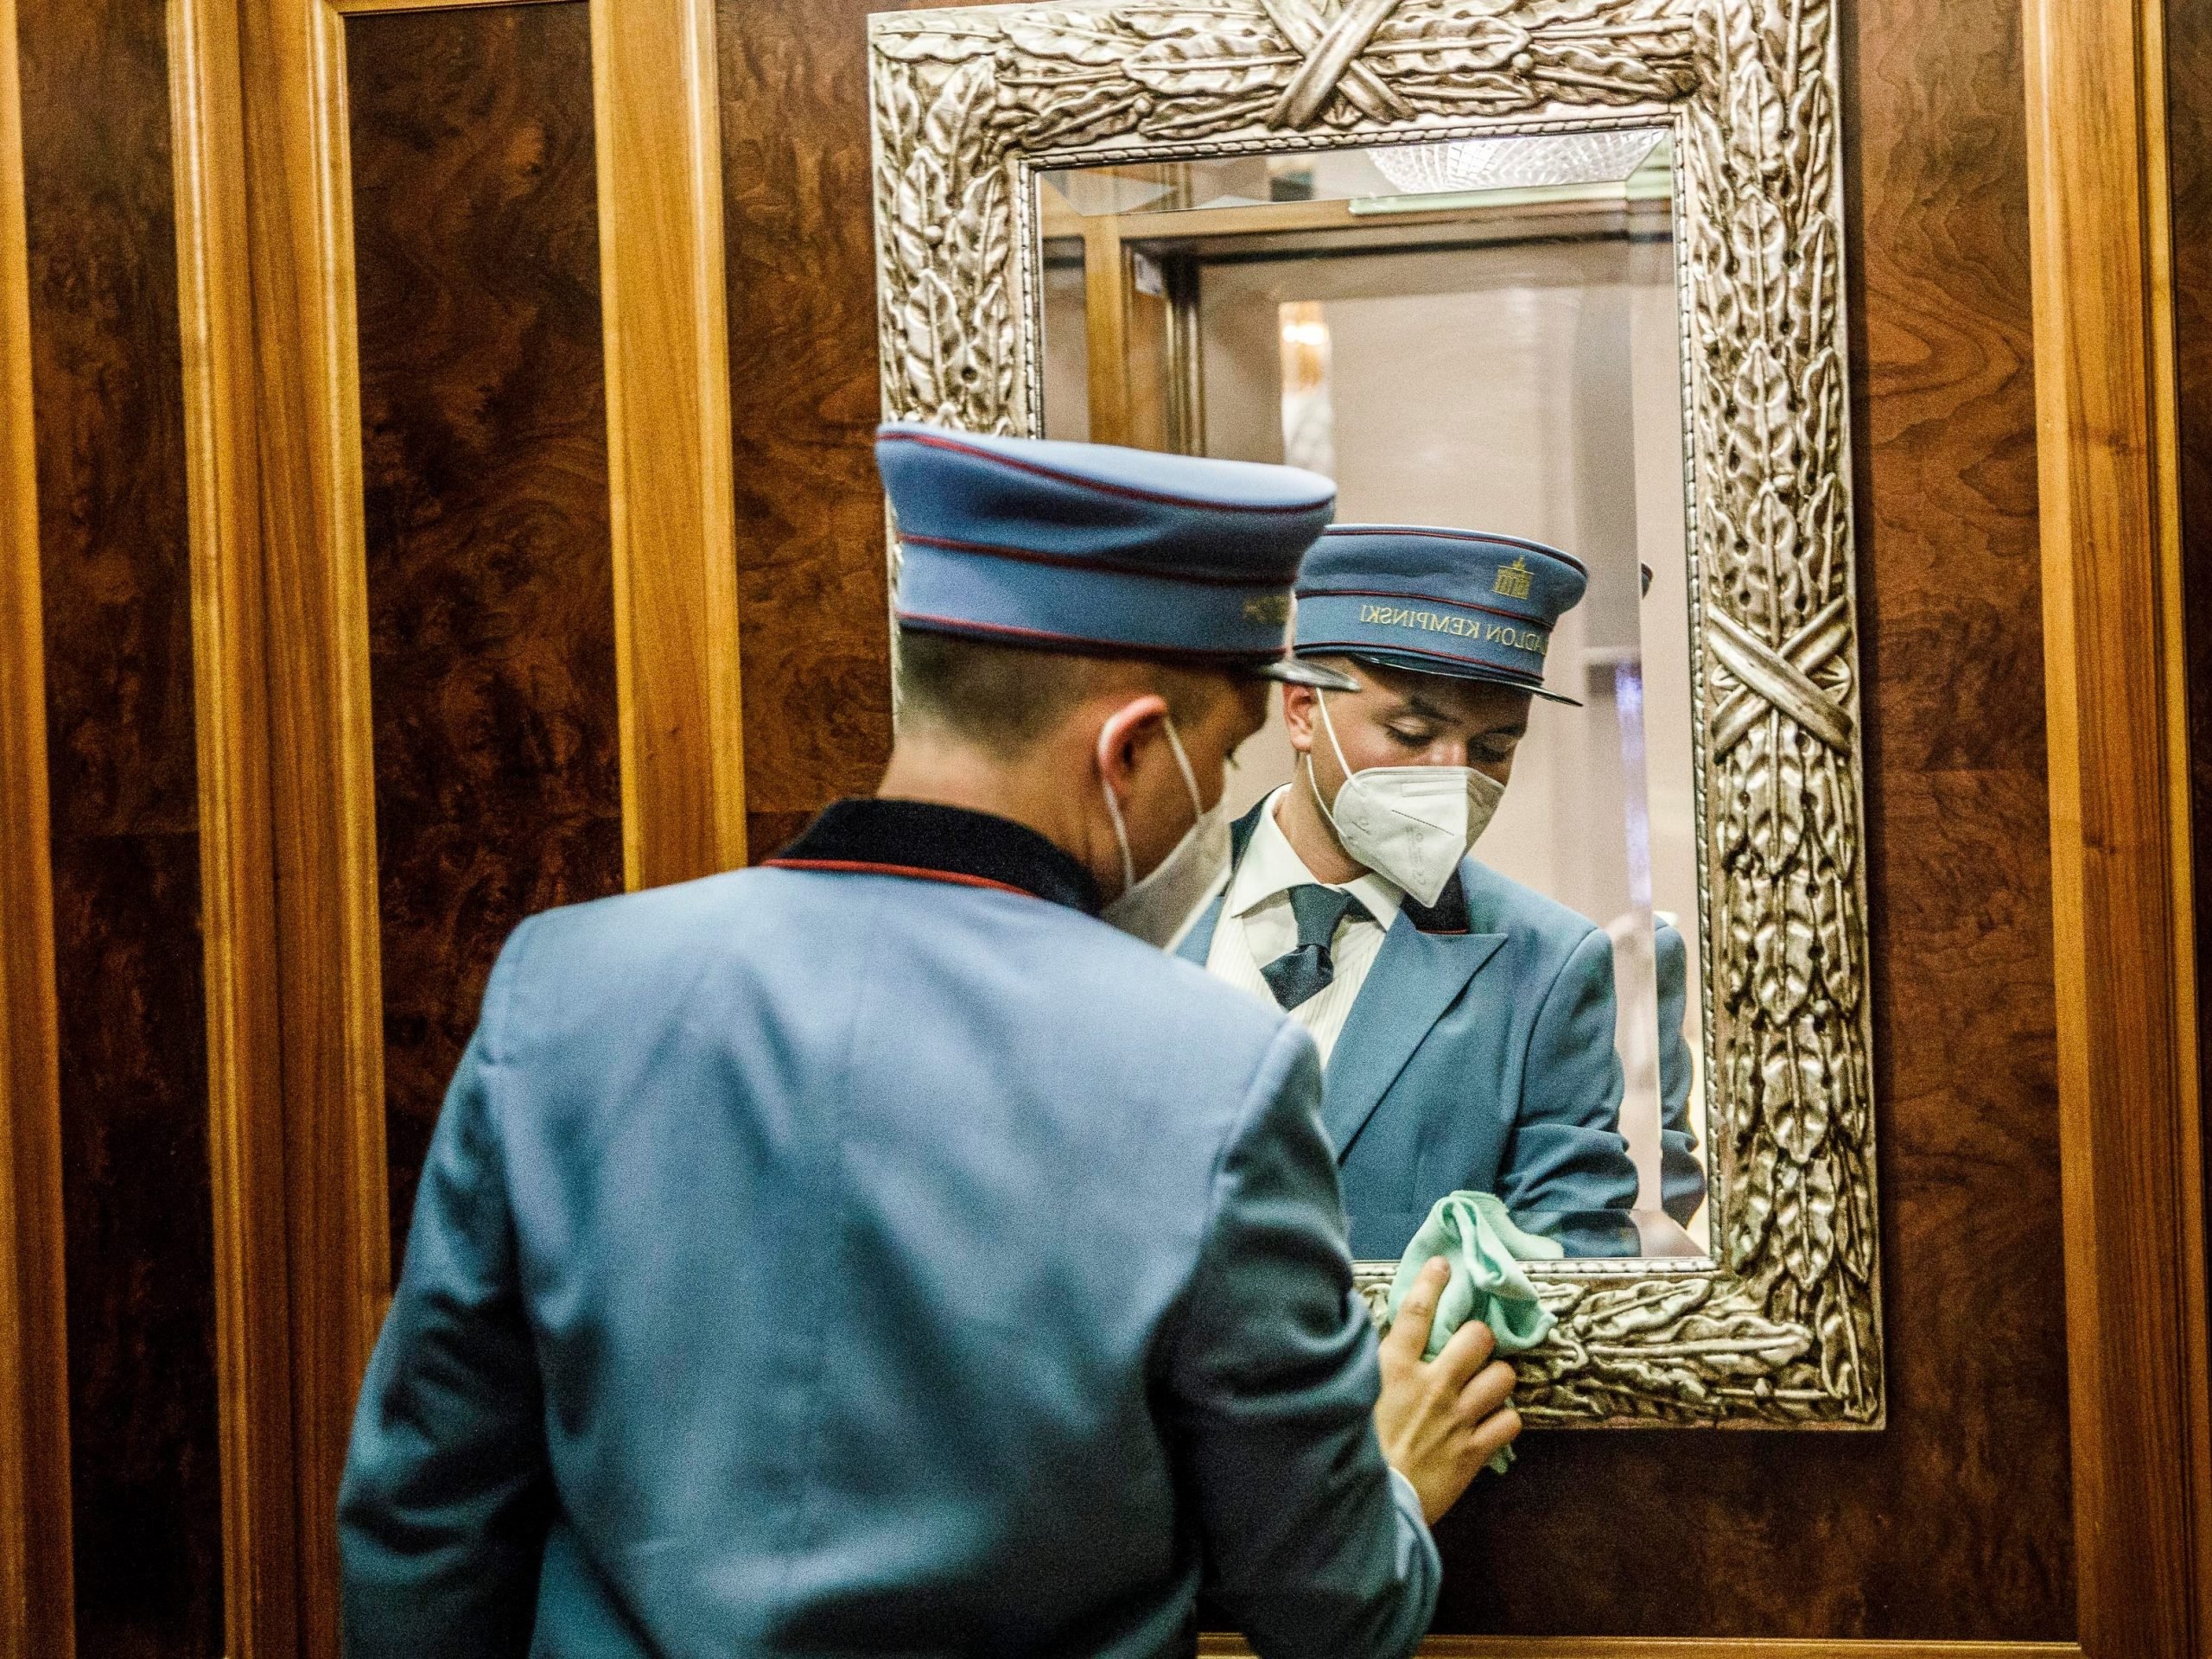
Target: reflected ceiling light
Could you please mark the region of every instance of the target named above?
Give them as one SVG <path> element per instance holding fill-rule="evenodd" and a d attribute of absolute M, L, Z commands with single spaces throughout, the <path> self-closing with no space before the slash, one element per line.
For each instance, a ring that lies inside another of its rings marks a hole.
<path fill-rule="evenodd" d="M 1419 194 L 1545 188 L 1626 181 L 1665 136 L 1650 128 L 1464 140 L 1417 146 L 1377 148 L 1368 152 L 1378 169 L 1402 194 Z"/>

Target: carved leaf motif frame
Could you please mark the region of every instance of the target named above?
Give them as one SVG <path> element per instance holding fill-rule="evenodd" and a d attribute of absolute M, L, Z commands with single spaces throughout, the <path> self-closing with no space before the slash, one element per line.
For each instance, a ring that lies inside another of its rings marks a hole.
<path fill-rule="evenodd" d="M 1530 1421 L 1561 1424 L 1880 1427 L 1884 1413 L 1845 332 L 1834 0 L 1084 0 L 876 16 L 871 28 L 883 413 L 977 431 L 1035 432 L 1042 409 L 1034 175 L 1044 168 L 1633 125 L 1671 128 L 1676 159 L 1708 1078 L 1716 1267 L 1688 1272 L 1653 1264 L 1567 1264 L 1538 1278 L 1558 1328 L 1522 1362 L 1518 1403 Z M 1360 1263 L 1359 1288 L 1376 1304 L 1391 1266 Z"/>

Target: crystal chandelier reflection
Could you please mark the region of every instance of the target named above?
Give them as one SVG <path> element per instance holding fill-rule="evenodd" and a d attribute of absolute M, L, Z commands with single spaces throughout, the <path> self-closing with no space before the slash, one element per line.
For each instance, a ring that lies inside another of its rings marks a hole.
<path fill-rule="evenodd" d="M 1664 136 L 1650 128 L 1464 140 L 1433 144 L 1375 149 L 1369 153 L 1377 168 L 1402 192 L 1411 194 L 1462 193 L 1623 181 L 1630 176 Z"/>

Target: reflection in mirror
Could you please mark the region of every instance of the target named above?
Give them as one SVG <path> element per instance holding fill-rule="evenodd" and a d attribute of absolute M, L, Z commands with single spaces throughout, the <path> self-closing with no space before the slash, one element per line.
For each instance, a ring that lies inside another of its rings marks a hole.
<path fill-rule="evenodd" d="M 1565 928 L 1608 941 L 1615 1067 L 1523 1077 L 1522 1061 L 1542 1046 L 1491 1042 L 1478 1063 L 1400 1073 L 1456 1077 L 1451 1099 L 1384 1103 L 1427 1116 L 1428 1127 L 1373 1141 L 1408 1148 L 1378 1211 L 1344 1151 L 1356 1255 L 1395 1255 L 1429 1203 L 1471 1179 L 1435 1153 L 1468 1117 L 1494 1117 L 1510 1189 L 1516 1131 L 1575 1090 L 1574 1109 L 1617 1119 L 1626 1159 L 1606 1197 L 1543 1192 L 1522 1224 L 1579 1256 L 1703 1259 L 1708 1252 L 1707 1157 L 1681 401 L 1670 144 L 1662 128 L 1064 170 L 1039 175 L 1045 435 L 1297 465 L 1330 475 L 1338 485 L 1338 523 L 1451 526 L 1560 549 L 1588 571 L 1587 592 L 1553 627 L 1543 684 L 1569 702 L 1534 699 L 1501 805 L 1471 854 L 1497 893 L 1543 894 Z M 1241 816 L 1298 783 L 1292 731 L 1281 704 L 1238 759 L 1230 805 Z M 1344 1027 L 1404 1017 L 1364 993 L 1402 982 L 1376 970 L 1356 991 Z M 1474 973 L 1513 977 L 1515 996 L 1541 1001 L 1559 982 L 1522 973 L 1503 948 Z M 1533 1026 L 1544 1010 L 1521 1006 L 1500 1017 Z"/>

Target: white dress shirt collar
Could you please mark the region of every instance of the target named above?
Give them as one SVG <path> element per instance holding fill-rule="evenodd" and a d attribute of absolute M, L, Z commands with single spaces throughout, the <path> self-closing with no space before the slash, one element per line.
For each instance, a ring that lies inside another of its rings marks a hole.
<path fill-rule="evenodd" d="M 1324 884 L 1313 874 L 1279 826 L 1276 814 L 1289 787 L 1287 784 L 1270 795 L 1262 804 L 1257 825 L 1225 894 L 1224 915 L 1242 917 L 1274 896 L 1303 884 L 1340 886 L 1362 902 L 1376 925 L 1387 932 L 1394 925 L 1404 898 L 1401 889 L 1375 872 L 1364 870 L 1349 883 Z"/>

